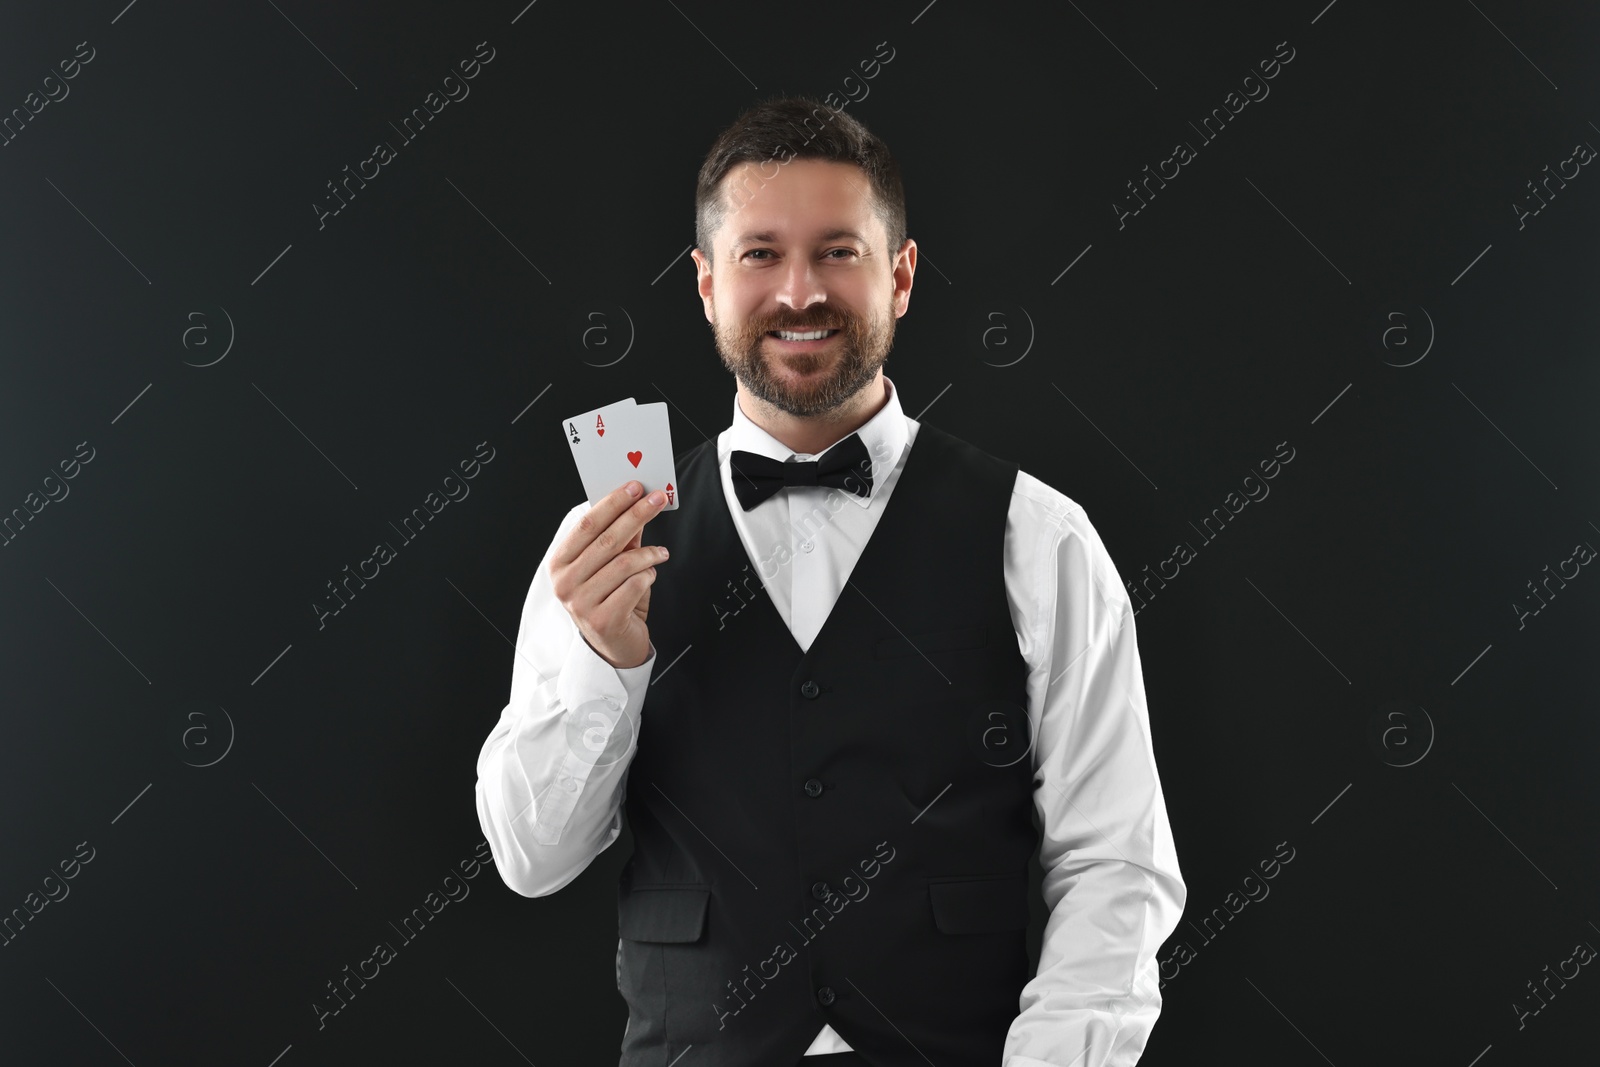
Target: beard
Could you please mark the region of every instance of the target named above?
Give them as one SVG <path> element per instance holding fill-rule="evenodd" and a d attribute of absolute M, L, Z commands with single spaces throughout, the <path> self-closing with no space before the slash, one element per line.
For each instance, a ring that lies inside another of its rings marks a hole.
<path fill-rule="evenodd" d="M 819 306 L 803 312 L 753 319 L 730 325 L 718 320 L 711 323 L 721 361 L 751 395 L 797 418 L 814 418 L 838 411 L 875 379 L 892 346 L 896 323 L 892 293 L 884 315 L 867 320 L 841 307 Z M 769 330 L 807 330 L 833 327 L 840 331 L 816 352 L 779 353 L 776 341 L 768 345 Z M 808 376 L 806 383 L 791 382 L 774 365 L 783 365 Z"/>

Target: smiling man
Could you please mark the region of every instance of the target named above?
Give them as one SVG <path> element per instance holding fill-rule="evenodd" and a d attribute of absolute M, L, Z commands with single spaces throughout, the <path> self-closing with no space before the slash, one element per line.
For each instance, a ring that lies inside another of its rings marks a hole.
<path fill-rule="evenodd" d="M 503 880 L 523 896 L 548 896 L 572 881 L 619 836 L 625 814 L 635 843 L 618 886 L 617 985 L 628 1007 L 622 1067 L 1130 1067 L 1140 1056 L 1160 1012 L 1156 952 L 1178 923 L 1186 896 L 1156 768 L 1131 605 L 1107 551 L 1080 505 L 1009 462 L 906 414 L 884 367 L 917 268 L 897 166 L 884 144 L 852 116 L 802 97 L 752 107 L 716 139 L 698 176 L 696 286 L 722 360 L 737 381 L 731 426 L 676 458 L 681 507 L 667 512 L 635 482 L 567 512 L 532 582 L 521 621 L 510 699 L 478 756 L 477 810 Z M 1028 964 L 1029 900 L 1037 890 L 1048 913 L 1036 969 Z M 1045 874 L 1036 890 L 1027 876 L 1035 853 Z"/>
<path fill-rule="evenodd" d="M 887 400 L 880 373 L 892 343 L 896 321 L 908 308 L 917 249 L 905 236 L 904 202 L 878 204 L 860 164 L 825 158 L 802 158 L 781 152 L 758 162 L 711 158 L 701 178 L 701 206 L 695 251 L 699 291 L 724 364 L 737 378 L 739 403 L 761 427 L 805 453 L 819 452 L 868 420 Z M 720 248 L 721 271 L 715 269 L 709 249 Z M 886 158 L 881 181 L 895 181 Z M 731 143 L 722 152 L 738 152 Z"/>

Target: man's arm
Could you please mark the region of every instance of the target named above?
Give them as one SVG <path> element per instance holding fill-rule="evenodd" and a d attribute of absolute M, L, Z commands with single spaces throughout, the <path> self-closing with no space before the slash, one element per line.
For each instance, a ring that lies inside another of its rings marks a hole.
<path fill-rule="evenodd" d="M 553 592 L 550 567 L 553 552 L 590 506 L 584 503 L 568 511 L 540 564 L 525 601 L 514 656 L 510 700 L 481 749 L 477 762 L 476 805 L 500 877 L 517 893 L 534 898 L 554 893 L 576 877 L 620 835 L 626 770 L 636 748 L 640 713 L 656 657 L 653 644 L 647 661 L 633 668 L 615 669 L 591 648 Z"/>
<path fill-rule="evenodd" d="M 1109 556 L 1081 506 L 1020 473 L 1015 511 L 1032 498 L 1031 522 L 1008 562 L 1017 580 L 1013 609 L 1030 666 L 1029 692 L 1035 715 L 1035 804 L 1042 823 L 1043 897 L 1049 912 L 1036 975 L 1026 984 L 1004 1046 L 1003 1067 L 1132 1067 L 1141 1055 L 1162 1006 L 1156 953 L 1178 924 L 1186 898 L 1154 757 L 1131 603 Z"/>

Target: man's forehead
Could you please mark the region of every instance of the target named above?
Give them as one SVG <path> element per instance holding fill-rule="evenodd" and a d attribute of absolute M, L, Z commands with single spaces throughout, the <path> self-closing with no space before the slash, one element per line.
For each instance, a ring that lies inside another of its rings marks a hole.
<path fill-rule="evenodd" d="M 756 164 L 742 163 L 726 176 L 725 183 L 731 194 L 726 228 L 732 244 L 810 239 L 824 241 L 846 238 L 868 243 L 873 235 L 873 201 L 870 185 L 857 165 L 806 159 L 790 161 L 774 174 L 756 173 Z"/>
<path fill-rule="evenodd" d="M 756 242 L 775 242 L 784 240 L 789 234 L 786 228 L 781 226 L 765 226 L 760 228 L 739 233 L 732 238 L 734 245 Z M 864 244 L 870 243 L 866 235 L 851 227 L 829 226 L 813 236 L 816 241 L 829 241 L 841 239 L 852 239 Z M 801 240 L 806 236 L 805 232 L 796 229 L 793 236 Z"/>

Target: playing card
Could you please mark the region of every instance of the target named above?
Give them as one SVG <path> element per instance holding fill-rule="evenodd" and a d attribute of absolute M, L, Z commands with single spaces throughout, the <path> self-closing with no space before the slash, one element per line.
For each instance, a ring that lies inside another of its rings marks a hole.
<path fill-rule="evenodd" d="M 663 510 L 675 510 L 679 504 L 671 443 L 665 402 L 637 405 L 632 397 L 563 421 L 563 428 L 591 504 L 633 479 L 639 479 L 646 493 L 659 489 L 668 494 Z"/>
<path fill-rule="evenodd" d="M 631 465 L 637 457 L 634 475 L 644 484 L 646 492 L 661 488 L 666 494 L 666 503 L 661 510 L 675 510 L 679 505 L 673 448 L 671 443 L 667 405 L 663 401 L 637 406 L 621 438 L 625 457 Z"/>
<path fill-rule="evenodd" d="M 630 478 L 619 473 L 616 460 L 619 437 L 612 427 L 620 429 L 622 418 L 632 415 L 637 405 L 631 397 L 564 420 L 563 430 L 579 472 L 587 498 L 591 504 L 613 491 Z"/>

